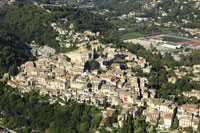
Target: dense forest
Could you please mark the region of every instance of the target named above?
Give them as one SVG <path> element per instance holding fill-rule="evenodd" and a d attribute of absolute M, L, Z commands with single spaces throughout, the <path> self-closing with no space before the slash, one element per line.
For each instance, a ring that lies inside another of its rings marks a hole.
<path fill-rule="evenodd" d="M 16 75 L 18 71 L 17 66 L 21 65 L 23 63 L 28 60 L 33 60 L 33 55 L 32 57 L 27 47 L 20 42 L 19 39 L 10 34 L 3 30 L 0 30 L 0 76 L 2 76 L 5 72 L 9 72 L 12 75 Z"/>
<path fill-rule="evenodd" d="M 198 49 L 193 49 L 192 52 L 193 53 L 188 56 L 184 56 L 184 54 L 181 59 L 181 62 L 183 62 L 183 65 L 190 66 L 192 66 L 196 64 L 200 64 L 200 50 Z"/>
<path fill-rule="evenodd" d="M 57 14 L 58 12 L 59 14 L 63 13 L 63 14 L 67 19 L 70 23 L 74 24 L 74 30 L 78 32 L 83 32 L 87 30 L 91 30 L 91 31 L 96 33 L 97 32 L 102 32 L 100 33 L 106 32 L 114 28 L 112 24 L 107 21 L 106 20 L 104 16 L 101 16 L 97 14 L 92 13 L 90 10 L 86 9 L 78 9 L 67 7 L 61 7 L 63 8 L 57 7 L 46 7 L 44 8 L 48 9 L 53 12 Z"/>
<path fill-rule="evenodd" d="M 23 94 L 23 95 L 19 93 L 17 89 L 12 89 L 14 88 L 9 87 L 2 83 L 0 83 L 0 107 L 1 113 L 0 117 L 3 118 L 2 120 L 5 126 L 11 129 L 14 129 L 21 133 L 26 132 L 40 132 L 55 133 L 68 132 L 73 133 L 78 132 L 82 133 L 87 132 L 92 132 L 97 129 L 98 126 L 101 119 L 100 112 L 96 107 L 89 106 L 85 104 L 81 104 L 70 101 L 63 106 L 59 105 L 58 102 L 53 104 L 49 104 L 48 97 L 40 97 L 37 92 L 32 92 Z"/>
<path fill-rule="evenodd" d="M 94 0 L 95 5 L 97 9 L 107 9 L 111 11 L 115 11 L 116 13 L 116 15 L 120 15 L 129 13 L 131 11 L 138 11 L 142 10 L 142 3 L 138 0 L 130 0 L 126 1 L 122 0 Z"/>
<path fill-rule="evenodd" d="M 47 45 L 54 48 L 58 49 L 58 42 L 56 42 L 55 37 L 59 34 L 52 30 L 54 29 L 49 25 L 50 21 L 55 20 L 55 16 L 54 15 L 47 12 L 42 9 L 35 6 L 31 4 L 27 4 L 26 2 L 22 3 L 23 2 L 18 2 L 14 5 L 13 5 L 9 8 L 5 12 L 1 14 L 0 23 L 0 25 L 1 29 L 5 29 L 8 33 L 12 34 L 20 39 L 21 42 L 25 43 L 29 43 L 33 41 L 34 40 L 37 44 L 42 45 Z"/>
<path fill-rule="evenodd" d="M 97 15 L 95 15 L 89 11 L 87 10 L 79 10 L 75 12 L 75 15 L 74 13 L 72 17 L 71 15 L 69 19 L 71 19 L 75 25 L 75 30 L 78 31 L 84 31 L 89 29 L 93 32 L 104 32 L 112 28 L 113 28 L 111 24 L 108 23 L 110 22 L 106 22 L 105 18 L 101 16 Z"/>

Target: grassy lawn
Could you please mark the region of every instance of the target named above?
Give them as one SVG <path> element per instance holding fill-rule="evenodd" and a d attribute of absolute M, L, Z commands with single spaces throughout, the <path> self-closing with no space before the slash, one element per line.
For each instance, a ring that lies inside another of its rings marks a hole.
<path fill-rule="evenodd" d="M 187 40 L 178 38 L 170 37 L 162 37 L 164 41 L 168 41 L 176 43 L 181 42 L 185 42 L 189 40 Z"/>
<path fill-rule="evenodd" d="M 128 34 L 123 34 L 121 37 L 122 40 L 133 39 L 141 37 L 143 37 L 148 36 L 146 34 L 136 33 L 126 33 Z"/>

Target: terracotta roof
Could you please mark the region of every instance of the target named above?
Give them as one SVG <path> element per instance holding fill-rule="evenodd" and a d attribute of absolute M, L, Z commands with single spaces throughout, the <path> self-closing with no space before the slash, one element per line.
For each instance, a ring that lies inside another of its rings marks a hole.
<path fill-rule="evenodd" d="M 107 110 L 106 115 L 107 115 L 111 116 L 114 112 L 114 110 Z"/>
<path fill-rule="evenodd" d="M 166 118 L 172 118 L 173 116 L 173 114 L 169 113 L 168 113 L 163 116 Z"/>
<path fill-rule="evenodd" d="M 102 100 L 100 101 L 105 101 L 105 98 L 102 97 L 98 99 Z"/>
<path fill-rule="evenodd" d="M 130 113 L 133 112 L 134 108 L 132 106 L 129 110 Z"/>

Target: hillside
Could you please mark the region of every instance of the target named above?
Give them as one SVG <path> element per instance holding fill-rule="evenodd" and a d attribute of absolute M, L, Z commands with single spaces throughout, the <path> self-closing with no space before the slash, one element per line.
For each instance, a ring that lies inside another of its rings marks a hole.
<path fill-rule="evenodd" d="M 1 76 L 6 72 L 8 72 L 12 75 L 16 75 L 18 73 L 17 66 L 21 65 L 23 63 L 28 60 L 33 60 L 33 58 L 29 52 L 29 51 L 17 38 L 12 35 L 8 34 L 6 31 L 0 30 L 0 76 Z"/>
<path fill-rule="evenodd" d="M 47 45 L 57 49 L 59 48 L 58 44 L 54 38 L 58 35 L 57 34 L 49 24 L 49 22 L 55 20 L 53 15 L 52 15 L 48 13 L 42 9 L 30 4 L 28 4 L 25 2 L 20 2 L 13 5 L 11 6 L 1 15 L 0 24 L 1 29 L 4 29 L 11 34 L 12 34 L 19 38 L 21 42 L 28 43 L 29 43 L 34 40 L 37 44 L 42 45 Z"/>
<path fill-rule="evenodd" d="M 138 14 L 138 16 L 145 17 L 149 17 L 153 19 L 155 21 L 170 22 L 181 23 L 185 25 L 183 26 L 190 27 L 191 23 L 193 28 L 194 27 L 199 27 L 199 22 L 200 18 L 199 13 L 200 7 L 200 3 L 199 1 L 185 0 L 93 0 L 92 3 L 94 4 L 94 8 L 97 10 L 102 10 L 106 9 L 106 10 L 110 11 L 116 15 L 120 15 L 129 14 L 130 12 L 134 12 Z M 81 4 L 91 3 L 91 0 L 83 0 Z"/>

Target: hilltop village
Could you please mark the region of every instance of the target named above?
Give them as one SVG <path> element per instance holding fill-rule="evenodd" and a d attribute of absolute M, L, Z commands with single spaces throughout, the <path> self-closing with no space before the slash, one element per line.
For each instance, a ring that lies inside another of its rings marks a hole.
<path fill-rule="evenodd" d="M 83 133 L 87 132 L 92 133 L 173 133 L 200 133 L 200 127 L 200 22 L 200 1 L 198 0 L 0 0 L 0 132 L 39 133 Z"/>
<path fill-rule="evenodd" d="M 107 117 L 111 117 L 116 109 L 111 107 L 121 107 L 120 113 L 118 116 L 118 122 L 113 124 L 114 128 L 122 127 L 128 112 L 135 119 L 138 117 L 140 108 L 145 107 L 142 114 L 146 122 L 153 126 L 158 125 L 156 129 L 164 130 L 168 130 L 178 118 L 179 123 L 179 127 L 183 129 L 192 126 L 194 130 L 197 130 L 199 122 L 199 110 L 198 105 L 192 104 L 186 104 L 179 106 L 172 101 L 159 98 L 155 98 L 156 94 L 156 90 L 149 87 L 147 78 L 136 76 L 133 70 L 137 69 L 142 70 L 143 73 L 151 73 L 152 66 L 144 58 L 131 53 L 126 49 L 122 49 L 122 50 L 114 48 L 112 44 L 105 45 L 100 43 L 98 40 L 99 33 L 93 33 L 89 31 L 85 31 L 84 33 L 79 33 L 63 30 L 52 23 L 51 25 L 62 35 L 56 39 L 60 41 L 60 45 L 66 45 L 66 47 L 73 47 L 73 42 L 77 42 L 75 50 L 65 53 L 55 53 L 55 50 L 47 46 L 38 48 L 31 44 L 33 54 L 37 57 L 37 61 L 29 61 L 19 67 L 20 72 L 17 76 L 11 77 L 7 84 L 15 88 L 18 88 L 21 93 L 29 92 L 33 90 L 39 91 L 40 96 L 49 96 L 50 103 L 54 103 L 60 99 L 59 104 L 64 105 L 63 101 L 73 100 L 80 103 L 84 103 L 101 108 L 102 110 L 102 117 L 99 127 L 103 127 Z M 196 90 L 182 93 L 187 97 L 195 97 L 200 98 L 200 91 Z M 200 65 L 196 65 L 193 67 L 187 68 L 188 72 L 192 70 L 198 73 L 200 69 Z M 187 72 L 181 72 L 181 68 L 174 71 L 179 78 L 187 74 Z M 177 82 L 175 77 L 170 77 L 168 81 L 173 83 Z M 107 131 L 111 132 L 112 128 L 106 127 Z M 192 80 L 199 80 L 199 78 L 195 78 Z M 60 39 L 64 36 L 64 40 Z M 105 105 L 105 109 L 101 107 Z M 90 38 L 94 38 L 91 41 Z"/>

